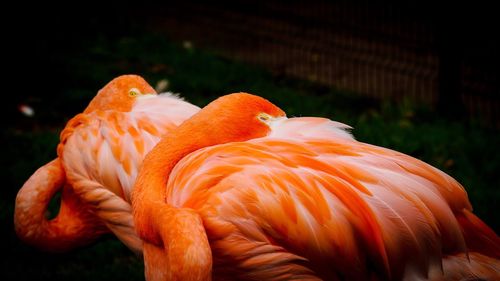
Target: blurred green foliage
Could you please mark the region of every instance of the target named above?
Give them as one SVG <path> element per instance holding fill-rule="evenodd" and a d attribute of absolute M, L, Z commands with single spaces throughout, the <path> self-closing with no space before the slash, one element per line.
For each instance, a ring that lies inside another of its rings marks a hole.
<path fill-rule="evenodd" d="M 142 263 L 117 241 L 108 237 L 94 246 L 63 255 L 46 254 L 29 247 L 18 241 L 13 231 L 12 220 L 15 195 L 26 179 L 39 167 L 55 157 L 55 149 L 58 142 L 58 134 L 68 119 L 83 110 L 99 88 L 118 75 L 132 73 L 144 76 L 153 86 L 162 79 L 168 79 L 168 90 L 179 93 L 192 103 L 202 106 L 220 95 L 241 91 L 251 92 L 268 98 L 286 111 L 289 116 L 323 116 L 350 125 L 354 128 L 353 133 L 358 140 L 394 149 L 411 155 L 447 172 L 466 187 L 476 213 L 497 231 L 500 223 L 497 213 L 500 161 L 498 146 L 500 139 L 498 132 L 479 128 L 471 124 L 458 123 L 442 118 L 438 112 L 407 100 L 380 102 L 311 83 L 273 75 L 256 67 L 241 64 L 193 47 L 189 48 L 173 43 L 163 36 L 132 29 L 131 34 L 119 34 L 111 37 L 99 32 L 84 35 L 69 46 L 57 48 L 50 44 L 46 47 L 43 60 L 55 74 L 51 79 L 35 80 L 37 84 L 28 89 L 37 93 L 20 97 L 18 101 L 28 103 L 35 108 L 35 117 L 31 118 L 16 114 L 2 132 L 1 139 L 2 148 L 1 169 L 2 178 L 7 179 L 1 191 L 0 206 L 0 218 L 3 228 L 0 249 L 5 258 L 0 261 L 2 280 L 46 280 L 141 280 L 143 276 Z"/>

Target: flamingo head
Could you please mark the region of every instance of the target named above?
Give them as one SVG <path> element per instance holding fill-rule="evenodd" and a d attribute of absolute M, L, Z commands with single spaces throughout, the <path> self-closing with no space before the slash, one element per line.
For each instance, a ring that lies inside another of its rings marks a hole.
<path fill-rule="evenodd" d="M 286 118 L 285 112 L 278 107 L 262 97 L 246 93 L 234 93 L 219 98 L 209 104 L 185 123 L 191 130 L 196 131 L 200 130 L 204 131 L 203 138 L 206 140 L 205 145 L 209 145 L 248 140 L 265 136 L 269 134 L 273 125 L 278 121 Z"/>
<path fill-rule="evenodd" d="M 156 94 L 155 90 L 141 77 L 136 75 L 123 75 L 114 79 L 101 89 L 93 99 L 83 113 L 89 113 L 98 110 L 113 110 L 125 112 L 130 111 L 137 98 Z"/>

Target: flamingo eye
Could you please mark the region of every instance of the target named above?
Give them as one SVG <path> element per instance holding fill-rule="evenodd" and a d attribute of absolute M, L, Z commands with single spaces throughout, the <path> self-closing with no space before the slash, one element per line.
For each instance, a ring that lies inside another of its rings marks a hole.
<path fill-rule="evenodd" d="M 271 121 L 272 117 L 268 114 L 264 113 L 259 113 L 257 117 L 259 120 L 265 123 L 269 123 L 267 122 Z"/>
<path fill-rule="evenodd" d="M 131 88 L 129 91 L 129 96 L 134 97 L 142 94 L 141 93 L 137 88 Z"/>

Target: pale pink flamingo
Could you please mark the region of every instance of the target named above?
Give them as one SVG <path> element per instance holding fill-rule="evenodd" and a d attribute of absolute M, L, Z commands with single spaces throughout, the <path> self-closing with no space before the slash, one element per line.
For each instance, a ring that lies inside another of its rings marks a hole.
<path fill-rule="evenodd" d="M 124 75 L 113 80 L 101 89 L 85 110 L 70 120 L 62 132 L 57 150 L 59 157 L 40 168 L 29 178 L 19 192 L 16 200 L 15 215 L 15 228 L 19 237 L 27 243 L 48 251 L 61 252 L 91 243 L 102 234 L 111 231 L 132 250 L 141 254 L 142 246 L 134 230 L 130 206 L 130 194 L 139 166 L 147 152 L 166 134 L 200 109 L 171 94 L 156 95 L 154 89 L 141 77 L 133 75 Z M 62 196 L 59 214 L 49 221 L 45 215 L 49 201 L 62 188 Z"/>

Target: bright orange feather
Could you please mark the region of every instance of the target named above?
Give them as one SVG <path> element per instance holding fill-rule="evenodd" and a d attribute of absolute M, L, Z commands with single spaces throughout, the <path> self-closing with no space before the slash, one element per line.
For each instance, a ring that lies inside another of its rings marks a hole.
<path fill-rule="evenodd" d="M 355 141 L 345 130 L 348 126 L 320 118 L 293 118 L 264 126 L 256 119 L 262 112 L 281 117 L 282 112 L 260 98 L 245 94 L 233 94 L 215 101 L 161 140 L 145 158 L 133 191 L 134 218 L 139 235 L 145 243 L 146 276 L 148 280 L 287 280 L 291 279 L 310 280 L 457 280 L 474 277 L 495 280 L 500 277 L 500 263 L 498 259 L 500 240 L 496 234 L 471 213 L 470 203 L 462 186 L 446 174 L 414 158 L 397 152 Z M 179 224 L 183 216 L 191 224 Z M 181 253 L 183 249 L 192 253 L 189 257 Z"/>

